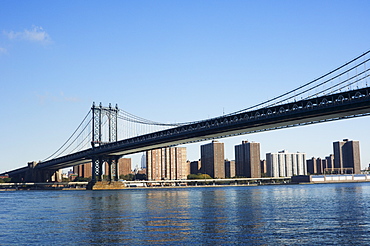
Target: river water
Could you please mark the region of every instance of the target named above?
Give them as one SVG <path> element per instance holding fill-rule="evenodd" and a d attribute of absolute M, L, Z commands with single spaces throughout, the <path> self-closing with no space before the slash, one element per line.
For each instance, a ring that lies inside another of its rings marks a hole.
<path fill-rule="evenodd" d="M 0 245 L 191 245 L 348 245 L 370 245 L 370 183 L 351 183 L 347 184 L 284 185 L 267 186 L 170 188 L 166 189 L 142 189 L 98 191 L 0 191 Z"/>

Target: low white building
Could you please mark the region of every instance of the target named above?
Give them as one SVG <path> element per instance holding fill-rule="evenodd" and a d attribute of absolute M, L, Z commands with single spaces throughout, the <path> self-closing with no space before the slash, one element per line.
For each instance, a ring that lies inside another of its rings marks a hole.
<path fill-rule="evenodd" d="M 274 153 L 266 153 L 266 159 L 267 177 L 290 177 L 296 175 L 307 175 L 306 160 L 306 154 L 297 152 L 298 153 L 289 153 L 285 150 Z"/>

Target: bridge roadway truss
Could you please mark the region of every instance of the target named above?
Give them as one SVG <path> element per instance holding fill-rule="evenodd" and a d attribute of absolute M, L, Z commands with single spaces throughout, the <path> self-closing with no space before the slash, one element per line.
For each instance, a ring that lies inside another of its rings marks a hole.
<path fill-rule="evenodd" d="M 116 168 L 118 158 L 124 155 L 136 153 L 152 149 L 202 141 L 218 138 L 240 135 L 285 128 L 351 118 L 365 116 L 370 114 L 370 87 L 349 91 L 285 104 L 267 107 L 256 110 L 201 121 L 136 137 L 104 144 L 79 152 L 44 162 L 39 162 L 35 169 L 59 169 L 81 164 L 92 162 L 97 176 L 101 174 L 101 165 L 105 161 Z"/>

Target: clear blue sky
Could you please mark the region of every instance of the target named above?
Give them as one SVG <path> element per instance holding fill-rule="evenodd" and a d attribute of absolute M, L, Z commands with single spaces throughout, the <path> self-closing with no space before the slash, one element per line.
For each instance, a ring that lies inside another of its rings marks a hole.
<path fill-rule="evenodd" d="M 89 110 L 93 102 L 112 103 L 129 112 L 148 119 L 163 122 L 180 122 L 204 119 L 239 110 L 288 91 L 321 75 L 361 54 L 370 48 L 370 1 L 315 1 L 138 1 L 21 1 L 1 0 L 0 5 L 0 98 L 1 112 L 0 172 L 24 166 L 29 161 L 44 159 L 60 147 L 75 129 Z M 225 143 L 225 156 L 232 160 L 234 146 L 244 140 L 260 142 L 262 149 L 261 158 L 265 158 L 265 153 L 286 149 L 291 152 L 306 152 L 308 157 L 324 157 L 332 152 L 332 142 L 346 138 L 360 141 L 363 168 L 370 163 L 370 117 L 242 136 L 219 140 Z M 188 160 L 199 159 L 199 143 L 188 146 Z"/>

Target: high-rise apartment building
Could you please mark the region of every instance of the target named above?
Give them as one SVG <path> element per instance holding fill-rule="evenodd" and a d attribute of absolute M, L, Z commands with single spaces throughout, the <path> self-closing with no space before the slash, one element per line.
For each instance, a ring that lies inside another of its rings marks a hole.
<path fill-rule="evenodd" d="M 201 145 L 201 153 L 202 173 L 208 174 L 209 175 L 213 178 L 225 178 L 224 152 L 224 143 L 218 142 L 217 140 L 213 140 L 210 144 Z"/>
<path fill-rule="evenodd" d="M 161 154 L 162 149 L 153 149 L 155 150 L 146 151 L 146 155 L 147 175 L 147 179 L 150 180 L 160 180 L 162 179 L 161 170 L 162 163 L 161 158 L 162 155 Z"/>
<path fill-rule="evenodd" d="M 260 161 L 261 171 L 261 175 L 264 174 L 266 174 L 267 170 L 266 164 L 266 160 L 262 160 Z"/>
<path fill-rule="evenodd" d="M 146 164 L 147 176 L 148 180 L 160 180 L 164 179 L 173 180 L 182 179 L 186 179 L 188 174 L 190 174 L 190 168 L 187 162 L 187 155 L 185 147 L 167 147 L 169 148 L 153 149 L 155 150 L 146 151 Z"/>
<path fill-rule="evenodd" d="M 79 177 L 87 178 L 92 177 L 92 163 L 86 163 L 88 164 L 83 164 L 76 166 L 73 167 L 73 173 L 77 174 L 78 178 Z M 131 158 L 120 158 L 118 161 L 118 176 L 121 175 L 126 175 L 130 173 L 131 173 Z M 104 165 L 104 173 L 105 175 L 109 175 L 109 166 L 106 162 Z"/>
<path fill-rule="evenodd" d="M 144 152 L 141 158 L 141 169 L 145 169 L 146 167 L 146 156 L 145 152 Z"/>
<path fill-rule="evenodd" d="M 242 144 L 235 146 L 235 160 L 236 176 L 240 177 L 253 178 L 261 178 L 260 147 L 260 143 L 249 142 L 247 141 L 242 141 Z"/>
<path fill-rule="evenodd" d="M 316 160 L 316 166 L 317 174 L 323 174 L 324 172 L 324 165 L 326 165 L 326 161 L 322 159 L 319 156 Z"/>
<path fill-rule="evenodd" d="M 338 141 L 333 143 L 334 157 L 334 167 L 335 169 L 340 171 L 340 173 L 348 173 L 350 172 L 356 174 L 360 174 L 361 172 L 360 153 L 359 141 L 350 141 L 347 139 L 342 140 L 344 141 Z"/>
<path fill-rule="evenodd" d="M 131 158 L 120 158 L 118 161 L 118 178 L 121 175 L 127 175 L 131 173 L 132 173 L 131 162 Z M 108 163 L 105 163 L 105 168 L 104 173 L 105 175 L 109 175 L 109 167 Z"/>
<path fill-rule="evenodd" d="M 323 172 L 321 173 L 330 173 L 334 172 L 335 165 L 334 156 L 335 155 L 331 154 L 330 155 L 325 157 L 325 161 L 323 167 Z"/>
<path fill-rule="evenodd" d="M 236 176 L 235 169 L 235 161 L 233 160 L 227 160 L 226 158 L 225 163 L 225 177 L 228 178 L 232 178 Z"/>
<path fill-rule="evenodd" d="M 318 174 L 317 165 L 317 159 L 315 157 L 311 157 L 313 158 L 309 159 L 306 161 L 307 165 L 307 173 L 312 174 Z"/>
<path fill-rule="evenodd" d="M 307 173 L 312 174 L 321 174 L 328 173 L 326 174 L 332 173 L 334 169 L 332 168 L 334 164 L 334 156 L 331 154 L 323 159 L 319 158 L 311 157 L 313 158 L 309 159 L 306 161 L 307 165 Z"/>
<path fill-rule="evenodd" d="M 118 162 L 118 175 L 127 175 L 131 173 L 132 173 L 132 167 L 131 158 L 120 158 Z"/>
<path fill-rule="evenodd" d="M 306 157 L 305 153 L 289 153 L 285 150 L 277 153 L 267 153 L 266 155 L 267 177 L 290 177 L 294 175 L 307 175 L 306 162 Z"/>
<path fill-rule="evenodd" d="M 173 170 L 173 165 L 170 165 L 172 172 L 174 175 L 173 177 L 171 173 L 171 179 L 187 179 L 187 177 L 190 173 L 190 168 L 189 163 L 187 160 L 187 155 L 186 148 L 184 147 L 175 147 L 177 148 L 172 148 L 171 147 L 172 151 L 171 157 L 172 159 L 171 163 L 175 163 L 175 170 Z"/>
<path fill-rule="evenodd" d="M 327 162 L 326 159 L 326 158 L 322 159 L 321 158 L 322 168 L 322 172 L 320 173 L 325 173 L 325 170 L 328 170 L 327 167 L 328 169 L 328 166 L 326 162 Z"/>
<path fill-rule="evenodd" d="M 196 174 L 201 173 L 201 160 L 197 160 L 199 161 L 194 161 L 190 162 L 190 174 Z"/>
<path fill-rule="evenodd" d="M 88 163 L 86 164 L 82 164 L 77 166 L 73 166 L 73 173 L 77 174 L 78 177 L 87 178 L 92 177 L 92 163 Z"/>

